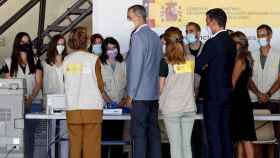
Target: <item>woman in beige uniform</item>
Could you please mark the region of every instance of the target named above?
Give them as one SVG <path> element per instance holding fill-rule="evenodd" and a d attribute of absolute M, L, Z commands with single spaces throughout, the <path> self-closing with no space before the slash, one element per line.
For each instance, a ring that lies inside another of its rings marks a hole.
<path fill-rule="evenodd" d="M 65 83 L 65 90 L 67 105 L 67 124 L 69 133 L 70 145 L 70 158 L 101 158 L 101 132 L 102 114 L 104 89 L 103 80 L 101 74 L 101 65 L 97 55 L 91 54 L 87 51 L 87 37 L 88 37 L 86 28 L 82 27 L 79 27 L 71 31 L 68 43 L 70 48 L 75 51 L 69 55 L 64 59 L 63 68 Z"/>

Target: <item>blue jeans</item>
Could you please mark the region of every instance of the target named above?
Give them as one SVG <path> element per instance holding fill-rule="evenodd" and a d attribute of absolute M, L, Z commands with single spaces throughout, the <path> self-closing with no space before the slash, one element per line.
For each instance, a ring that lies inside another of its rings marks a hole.
<path fill-rule="evenodd" d="M 191 136 L 194 122 L 194 118 L 195 113 L 182 113 L 178 114 L 170 115 L 165 115 L 164 118 L 165 127 L 166 127 L 170 144 L 171 158 L 192 158 L 191 141 Z"/>
<path fill-rule="evenodd" d="M 158 101 L 133 101 L 133 104 L 131 114 L 131 128 L 133 143 L 133 158 L 161 158 L 161 144 L 160 131 L 158 123 Z"/>

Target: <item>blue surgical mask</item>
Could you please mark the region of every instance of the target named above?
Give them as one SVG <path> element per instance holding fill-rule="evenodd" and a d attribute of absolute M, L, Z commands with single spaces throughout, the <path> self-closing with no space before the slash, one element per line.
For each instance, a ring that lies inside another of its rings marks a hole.
<path fill-rule="evenodd" d="M 269 44 L 267 39 L 265 38 L 258 38 L 258 42 L 261 47 L 265 47 L 266 46 Z"/>
<path fill-rule="evenodd" d="M 188 44 L 192 44 L 196 42 L 197 40 L 194 33 L 188 33 L 186 37 L 186 40 Z"/>
<path fill-rule="evenodd" d="M 97 55 L 101 55 L 102 53 L 101 44 L 95 44 L 93 45 L 92 46 L 92 52 Z"/>

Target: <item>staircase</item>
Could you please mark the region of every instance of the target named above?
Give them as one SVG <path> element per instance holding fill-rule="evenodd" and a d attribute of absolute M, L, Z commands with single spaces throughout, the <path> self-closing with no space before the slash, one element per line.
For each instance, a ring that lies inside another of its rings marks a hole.
<path fill-rule="evenodd" d="M 49 38 L 46 40 L 50 40 L 54 34 L 59 34 L 64 35 L 68 33 L 72 29 L 76 26 L 84 19 L 88 16 L 92 14 L 92 4 L 91 0 L 79 0 L 69 8 L 59 17 L 51 24 L 47 26 L 47 28 L 42 32 L 41 36 L 36 38 L 33 41 L 33 43 L 40 51 L 36 54 L 40 56 L 47 50 L 47 43 L 43 43 L 40 47 L 40 42 L 39 40 L 45 41 L 46 39 L 44 38 Z"/>
<path fill-rule="evenodd" d="M 6 2 L 9 0 L 0 0 L 0 7 Z"/>
<path fill-rule="evenodd" d="M 41 1 L 39 0 L 31 0 L 27 3 L 11 17 L 3 24 L 0 27 L 0 35 L 2 34 L 9 28 L 14 24 L 23 16 L 30 10 L 39 2 Z M 4 3 L 8 3 L 8 0 L 0 0 L 1 5 L 4 5 Z"/>
<path fill-rule="evenodd" d="M 27 3 L 17 12 L 2 25 L 0 27 L 0 35 L 2 34 L 14 24 L 24 15 L 30 10 L 38 3 L 40 2 L 39 18 L 38 33 L 38 37 L 33 40 L 32 42 L 34 46 L 37 51 L 37 55 L 40 56 L 47 50 L 47 45 L 50 40 L 54 35 L 58 34 L 65 35 L 81 22 L 84 19 L 88 16 L 92 14 L 92 4 L 91 0 L 76 0 L 76 2 L 70 7 L 60 16 L 52 23 L 45 28 L 45 18 L 46 0 L 31 0 Z M 0 7 L 6 3 L 8 3 L 8 0 L 0 0 Z"/>

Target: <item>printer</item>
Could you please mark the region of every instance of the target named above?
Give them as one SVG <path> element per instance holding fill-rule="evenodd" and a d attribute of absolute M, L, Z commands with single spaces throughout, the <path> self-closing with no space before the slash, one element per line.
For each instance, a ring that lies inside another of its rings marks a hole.
<path fill-rule="evenodd" d="M 44 99 L 44 103 L 46 107 L 46 114 L 65 114 L 66 104 L 66 98 L 65 94 L 48 94 L 43 97 L 45 97 Z"/>
<path fill-rule="evenodd" d="M 24 98 L 26 90 L 26 84 L 24 79 L 0 79 L 0 101 L 1 99 L 0 106 L 0 157 L 2 158 L 6 157 L 19 158 L 24 158 L 24 144 L 23 140 L 24 124 Z"/>

